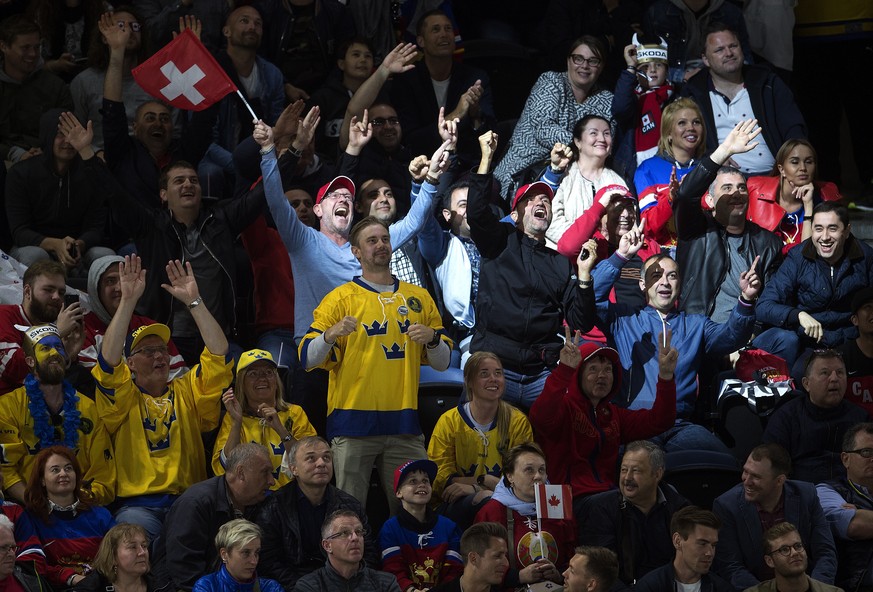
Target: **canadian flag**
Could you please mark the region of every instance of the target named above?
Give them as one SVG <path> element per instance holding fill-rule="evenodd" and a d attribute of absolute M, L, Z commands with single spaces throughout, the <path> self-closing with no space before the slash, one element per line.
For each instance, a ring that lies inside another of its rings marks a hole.
<path fill-rule="evenodd" d="M 556 485 L 540 483 L 535 486 L 535 500 L 538 519 L 546 518 L 551 519 L 572 519 L 572 490 L 570 485 Z"/>
<path fill-rule="evenodd" d="M 214 58 L 189 28 L 182 33 L 147 60 L 132 70 L 132 74 L 136 82 L 147 92 L 154 97 L 180 109 L 198 111 L 205 109 L 238 89 Z"/>

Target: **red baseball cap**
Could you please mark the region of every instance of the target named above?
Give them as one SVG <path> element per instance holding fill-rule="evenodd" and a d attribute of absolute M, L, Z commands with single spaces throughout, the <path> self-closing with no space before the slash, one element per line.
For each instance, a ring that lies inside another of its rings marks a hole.
<path fill-rule="evenodd" d="M 544 194 L 547 196 L 550 201 L 554 198 L 554 193 L 551 187 L 546 182 L 538 181 L 533 183 L 521 186 L 516 193 L 512 205 L 512 209 L 514 211 L 519 202 L 529 194 L 533 195 Z"/>
<path fill-rule="evenodd" d="M 338 188 L 343 188 L 348 190 L 352 194 L 352 198 L 354 199 L 356 190 L 353 181 L 349 178 L 345 176 L 338 176 L 318 190 L 315 203 L 317 204 L 321 202 L 324 196 L 329 193 Z"/>
<path fill-rule="evenodd" d="M 410 460 L 404 463 L 395 469 L 394 476 L 394 490 L 397 491 L 408 473 L 415 471 L 422 471 L 427 474 L 431 482 L 435 481 L 438 468 L 435 462 L 428 459 L 420 459 L 416 460 Z"/>

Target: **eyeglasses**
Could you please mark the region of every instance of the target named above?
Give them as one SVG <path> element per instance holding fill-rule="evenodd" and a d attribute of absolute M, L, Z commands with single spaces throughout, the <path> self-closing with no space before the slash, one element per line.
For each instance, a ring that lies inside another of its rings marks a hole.
<path fill-rule="evenodd" d="M 595 68 L 601 66 L 602 60 L 596 57 L 586 58 L 584 56 L 577 54 L 571 54 L 569 57 L 574 65 L 580 66 L 587 63 L 590 67 Z"/>
<path fill-rule="evenodd" d="M 801 554 L 804 550 L 804 546 L 802 542 L 798 542 L 792 545 L 784 545 L 780 547 L 769 553 L 769 555 L 778 554 L 786 557 L 790 556 L 791 552 L 794 551 Z"/>
<path fill-rule="evenodd" d="M 140 32 L 141 26 L 139 22 L 133 21 L 128 21 L 120 20 L 116 22 L 119 29 L 124 30 L 125 24 L 129 25 L 132 32 Z"/>
<path fill-rule="evenodd" d="M 849 450 L 843 452 L 850 454 L 857 454 L 863 458 L 868 459 L 873 458 L 873 448 L 861 448 L 863 449 Z"/>
<path fill-rule="evenodd" d="M 265 378 L 268 379 L 276 377 L 276 373 L 274 369 L 269 369 L 265 370 L 250 370 L 246 373 L 246 377 L 250 377 L 254 379 L 261 379 Z"/>
<path fill-rule="evenodd" d="M 159 354 L 164 355 L 168 355 L 168 348 L 165 346 L 153 346 L 149 347 L 144 347 L 134 351 L 130 354 L 131 356 L 136 355 L 141 353 L 148 358 L 154 358 Z"/>
<path fill-rule="evenodd" d="M 18 545 L 12 544 L 7 545 L 0 545 L 0 556 L 5 555 L 11 552 L 16 553 L 18 552 Z"/>
<path fill-rule="evenodd" d="M 353 195 L 349 192 L 331 192 L 324 195 L 323 199 L 331 198 L 332 199 L 344 199 L 353 200 Z"/>
<path fill-rule="evenodd" d="M 357 528 L 353 530 L 349 529 L 344 529 L 325 538 L 325 540 L 344 539 L 351 539 L 353 534 L 358 538 L 362 538 L 367 535 L 367 531 L 363 528 Z"/>
<path fill-rule="evenodd" d="M 399 125 L 399 117 L 392 117 L 386 118 L 376 117 L 371 120 L 373 127 L 381 127 L 387 124 L 393 126 Z"/>

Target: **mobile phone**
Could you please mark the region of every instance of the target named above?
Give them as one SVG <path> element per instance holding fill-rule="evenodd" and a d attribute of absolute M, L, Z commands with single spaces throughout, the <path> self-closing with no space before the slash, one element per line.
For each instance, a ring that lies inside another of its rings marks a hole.
<path fill-rule="evenodd" d="M 69 308 L 73 304 L 79 302 L 79 297 L 78 293 L 69 293 L 64 295 L 64 308 Z"/>
<path fill-rule="evenodd" d="M 76 65 L 84 65 L 88 63 L 88 58 L 86 57 L 79 57 L 81 58 L 76 58 L 73 60 Z"/>

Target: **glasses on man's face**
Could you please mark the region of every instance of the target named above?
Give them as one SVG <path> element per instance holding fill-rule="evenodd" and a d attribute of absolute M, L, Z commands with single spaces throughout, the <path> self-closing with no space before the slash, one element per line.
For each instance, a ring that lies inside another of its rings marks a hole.
<path fill-rule="evenodd" d="M 602 61 L 601 59 L 596 57 L 586 58 L 579 54 L 571 54 L 569 57 L 574 65 L 580 66 L 587 63 L 590 67 L 595 68 L 601 65 Z"/>
<path fill-rule="evenodd" d="M 246 373 L 246 377 L 254 379 L 266 379 L 275 378 L 276 374 L 274 369 L 267 369 L 265 370 L 251 370 Z"/>
<path fill-rule="evenodd" d="M 6 545 L 0 545 L 0 556 L 9 554 L 10 552 L 17 553 L 18 551 L 18 545 L 12 544 Z"/>
<path fill-rule="evenodd" d="M 382 127 L 387 124 L 393 126 L 399 125 L 399 117 L 392 117 L 386 118 L 376 117 L 371 120 L 372 125 L 375 127 Z"/>
<path fill-rule="evenodd" d="M 843 451 L 846 453 L 849 454 L 857 454 L 863 458 L 868 459 L 873 458 L 873 448 L 862 448 L 860 449 Z"/>
<path fill-rule="evenodd" d="M 352 194 L 346 191 L 340 192 L 334 192 L 326 193 L 323 199 L 342 199 L 353 200 Z"/>
<path fill-rule="evenodd" d="M 353 535 L 358 538 L 362 538 L 366 536 L 367 532 L 364 528 L 357 528 L 353 530 L 351 529 L 344 529 L 337 532 L 325 538 L 325 540 L 346 539 L 352 539 Z"/>
<path fill-rule="evenodd" d="M 139 22 L 135 21 L 128 21 L 120 20 L 116 22 L 119 29 L 124 30 L 126 24 L 129 26 L 132 32 L 140 32 L 141 26 Z"/>
<path fill-rule="evenodd" d="M 793 551 L 801 554 L 804 550 L 804 546 L 802 542 L 798 542 L 791 545 L 784 545 L 776 549 L 769 554 L 778 554 L 786 557 L 790 556 L 791 552 Z"/>
<path fill-rule="evenodd" d="M 149 347 L 144 347 L 134 351 L 130 354 L 131 356 L 141 354 L 148 358 L 153 358 L 160 354 L 161 355 L 168 355 L 168 350 L 167 346 L 151 346 Z"/>

